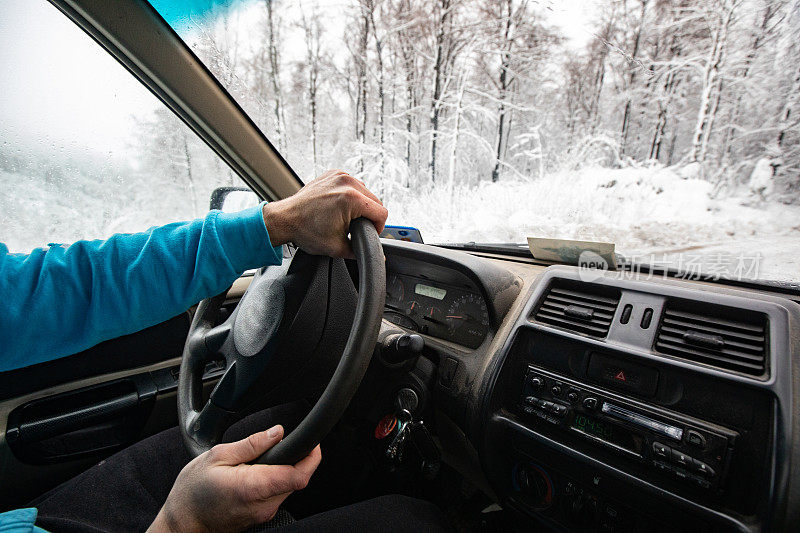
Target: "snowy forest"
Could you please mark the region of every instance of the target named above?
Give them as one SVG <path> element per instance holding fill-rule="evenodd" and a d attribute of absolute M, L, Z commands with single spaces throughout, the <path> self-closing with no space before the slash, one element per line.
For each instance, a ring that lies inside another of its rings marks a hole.
<path fill-rule="evenodd" d="M 800 91 L 800 8 L 795 0 L 604 0 L 591 6 L 589 37 L 581 48 L 570 47 L 559 28 L 548 21 L 549 4 L 523 0 L 356 0 L 332 3 L 272 0 L 249 3 L 197 26 L 188 34 L 196 52 L 246 109 L 305 180 L 331 165 L 346 165 L 386 193 L 395 189 L 541 178 L 549 173 L 591 165 L 617 168 L 644 164 L 693 165 L 692 174 L 723 188 L 747 182 L 760 159 L 768 162 L 771 179 L 763 192 L 790 202 L 797 199 L 800 182 L 800 128 L 797 107 Z"/>
<path fill-rule="evenodd" d="M 305 182 L 327 168 L 344 168 L 365 181 L 389 206 L 390 222 L 418 226 L 427 241 L 524 242 L 527 235 L 614 241 L 622 253 L 675 252 L 690 245 L 734 254 L 759 248 L 766 257 L 766 277 L 800 279 L 800 0 L 603 0 L 581 3 L 581 21 L 555 16 L 561 2 L 522 0 L 254 0 L 228 3 L 210 15 L 195 16 L 174 25 L 181 36 L 247 112 Z M 207 208 L 208 194 L 216 185 L 236 183 L 235 176 L 165 108 L 141 117 L 130 149 L 138 155 L 128 171 L 183 191 L 189 200 L 171 211 L 180 216 L 200 216 Z"/>

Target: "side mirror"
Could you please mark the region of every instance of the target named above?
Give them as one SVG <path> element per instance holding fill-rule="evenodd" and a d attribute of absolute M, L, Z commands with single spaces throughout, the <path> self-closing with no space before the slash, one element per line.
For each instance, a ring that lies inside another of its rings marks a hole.
<path fill-rule="evenodd" d="M 227 187 L 218 187 L 212 193 L 210 199 L 210 209 L 217 209 L 226 212 L 236 212 L 259 204 L 261 200 L 251 189 L 244 187 L 235 187 L 229 186 Z"/>

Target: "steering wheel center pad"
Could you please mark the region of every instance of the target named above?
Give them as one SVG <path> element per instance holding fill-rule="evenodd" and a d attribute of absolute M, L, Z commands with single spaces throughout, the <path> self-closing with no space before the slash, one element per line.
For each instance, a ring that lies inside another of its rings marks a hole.
<path fill-rule="evenodd" d="M 285 290 L 281 279 L 270 280 L 262 277 L 252 282 L 257 286 L 248 291 L 247 298 L 243 298 L 233 326 L 233 337 L 236 350 L 241 356 L 251 357 L 265 350 L 267 346 L 275 337 L 281 323 L 285 301 Z"/>

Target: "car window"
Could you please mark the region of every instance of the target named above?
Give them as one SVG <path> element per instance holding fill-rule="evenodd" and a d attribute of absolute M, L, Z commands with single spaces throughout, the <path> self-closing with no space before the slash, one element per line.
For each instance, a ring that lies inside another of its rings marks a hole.
<path fill-rule="evenodd" d="M 26 252 L 49 243 L 69 243 L 79 239 L 105 238 L 116 232 L 141 232 L 151 226 L 202 216 L 208 209 L 210 193 L 216 186 L 244 184 L 192 131 L 76 25 L 46 1 L 12 0 L 4 2 L 0 23 L 0 227 L 0 240 L 13 252 Z"/>
<path fill-rule="evenodd" d="M 388 206 L 390 223 L 419 227 L 426 242 L 518 243 L 525 246 L 527 236 L 613 242 L 628 261 L 685 270 L 697 268 L 712 277 L 800 280 L 800 91 L 798 30 L 800 15 L 795 3 L 781 0 L 620 1 L 428 0 L 217 0 L 213 2 L 151 2 L 261 128 L 304 181 L 328 167 L 344 168 L 362 179 Z"/>

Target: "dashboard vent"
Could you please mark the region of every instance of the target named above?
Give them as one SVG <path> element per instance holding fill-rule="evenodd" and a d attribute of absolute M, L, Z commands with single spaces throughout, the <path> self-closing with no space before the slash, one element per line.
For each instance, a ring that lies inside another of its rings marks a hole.
<path fill-rule="evenodd" d="M 765 315 L 722 306 L 704 306 L 697 302 L 670 301 L 666 305 L 656 338 L 655 347 L 658 352 L 728 370 L 756 376 L 764 375 L 766 368 L 767 342 L 767 320 Z"/>
<path fill-rule="evenodd" d="M 614 288 L 562 279 L 558 279 L 553 282 L 536 312 L 534 318 L 537 322 L 595 337 L 603 338 L 607 335 L 620 298 L 620 290 Z"/>

